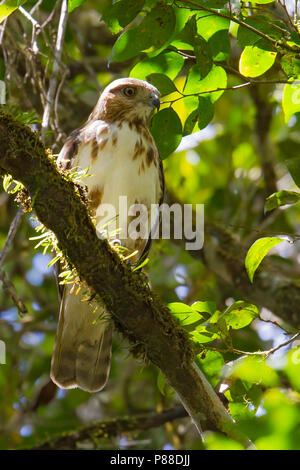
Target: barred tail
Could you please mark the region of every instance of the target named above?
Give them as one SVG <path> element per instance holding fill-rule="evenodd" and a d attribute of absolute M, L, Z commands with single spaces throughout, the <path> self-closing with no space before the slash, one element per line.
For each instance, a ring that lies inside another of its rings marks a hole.
<path fill-rule="evenodd" d="M 81 302 L 82 297 L 80 293 L 76 296 L 70 293 L 70 289 L 66 286 L 64 290 L 63 298 L 61 304 L 56 340 L 53 353 L 51 365 L 51 378 L 60 388 L 71 388 L 78 387 L 89 392 L 95 392 L 101 390 L 105 385 L 109 375 L 111 355 L 112 331 L 112 326 L 109 320 L 104 319 L 94 323 L 99 315 L 99 309 L 95 314 L 89 302 Z"/>

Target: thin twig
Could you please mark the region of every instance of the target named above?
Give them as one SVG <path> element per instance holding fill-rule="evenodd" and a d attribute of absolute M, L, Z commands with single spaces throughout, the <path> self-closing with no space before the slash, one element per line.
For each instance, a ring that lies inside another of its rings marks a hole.
<path fill-rule="evenodd" d="M 37 28 L 40 28 L 40 26 L 37 20 L 34 19 L 30 13 L 21 6 L 19 6 L 19 10 L 32 24 L 34 26 Z"/>
<path fill-rule="evenodd" d="M 20 206 L 10 226 L 8 234 L 5 242 L 1 251 L 0 252 L 0 266 L 3 264 L 7 254 L 9 247 L 11 243 L 14 238 L 23 215 L 23 210 Z"/>
<path fill-rule="evenodd" d="M 20 313 L 24 314 L 28 311 L 22 300 L 19 297 L 15 287 L 11 281 L 8 278 L 7 274 L 1 268 L 0 271 L 0 281 L 2 282 L 4 290 L 8 290 L 7 291 L 11 297 L 14 303 L 18 309 Z"/>
<path fill-rule="evenodd" d="M 3 23 L 0 27 L 1 27 L 0 34 L 0 45 L 2 45 L 3 41 L 3 39 L 4 35 L 7 22 L 8 18 L 5 18 L 4 22 Z"/>
<path fill-rule="evenodd" d="M 172 100 L 166 101 L 162 101 L 162 104 L 173 103 L 177 102 L 179 100 L 189 97 L 194 96 L 198 96 L 204 94 L 213 93 L 221 91 L 229 91 L 238 89 L 259 84 L 264 85 L 270 84 L 299 83 L 299 80 L 295 80 L 294 82 L 288 81 L 279 80 L 277 81 L 270 80 L 262 81 L 257 81 L 251 80 L 244 83 L 230 87 L 226 87 L 222 88 L 222 87 L 211 90 L 208 90 L 196 93 L 188 94 L 184 94 L 178 90 L 177 90 L 180 94 L 181 96 Z"/>
<path fill-rule="evenodd" d="M 185 4 L 190 5 L 196 10 L 201 10 L 206 11 L 212 13 L 217 16 L 224 18 L 228 20 L 228 19 L 234 22 L 260 36 L 278 48 L 279 42 L 276 40 L 243 21 L 232 15 L 229 16 L 220 12 L 220 11 L 209 8 L 191 0 L 179 0 Z M 285 49 L 294 52 L 299 53 L 299 47 L 297 46 L 296 48 L 285 43 L 280 43 L 280 46 Z M 178 5 L 174 2 L 179 8 L 181 6 Z"/>
<path fill-rule="evenodd" d="M 209 346 L 205 346 L 205 349 L 214 350 L 222 353 L 226 353 L 229 352 L 245 356 L 263 356 L 267 358 L 268 357 L 272 354 L 279 350 L 281 348 L 293 342 L 296 338 L 300 336 L 300 332 L 295 333 L 290 339 L 279 345 L 266 351 L 256 351 L 252 352 L 240 350 L 232 347 L 224 348 L 220 348 Z"/>
<path fill-rule="evenodd" d="M 261 315 L 259 315 L 258 320 L 259 320 L 265 323 L 269 323 L 273 325 L 278 328 L 279 328 L 283 331 L 285 335 L 291 335 L 295 333 L 295 328 L 294 331 L 289 331 L 286 326 L 282 323 L 281 324 L 278 322 L 274 320 L 268 319 L 263 318 Z M 287 327 L 290 328 L 290 326 Z"/>
<path fill-rule="evenodd" d="M 55 54 L 52 74 L 50 79 L 49 84 L 43 116 L 42 123 L 42 136 L 44 140 L 47 131 L 49 127 L 50 118 L 51 114 L 54 104 L 55 95 L 57 86 L 58 76 L 62 54 L 64 39 L 65 31 L 67 22 L 68 14 L 68 9 L 67 0 L 62 0 L 60 17 L 57 34 L 57 38 L 55 50 Z"/>
<path fill-rule="evenodd" d="M 290 16 L 286 6 L 285 2 L 283 2 L 280 0 L 279 1 L 279 3 L 282 7 L 286 15 L 289 25 L 298 32 L 297 26 L 294 24 Z"/>
<path fill-rule="evenodd" d="M 262 223 L 259 228 L 253 228 L 249 229 L 247 226 L 239 224 L 238 226 L 237 224 L 223 223 L 222 221 L 216 220 L 216 221 L 220 226 L 233 228 L 237 230 L 248 230 L 253 233 L 268 236 L 286 236 L 294 239 L 298 241 L 300 238 L 300 234 L 293 234 L 289 232 L 280 231 L 280 232 L 276 231 L 272 231 L 266 230 L 264 228 L 266 224 Z M 289 240 L 285 240 L 288 241 L 289 243 Z M 273 211 L 276 212 L 276 210 Z"/>
<path fill-rule="evenodd" d="M 20 206 L 10 226 L 8 234 L 6 240 L 0 253 L 0 267 L 4 263 L 9 247 L 12 242 L 14 238 L 23 215 L 23 210 Z M 15 287 L 8 277 L 6 273 L 0 268 L 0 279 L 3 285 L 3 287 L 9 294 L 21 314 L 27 313 L 27 309 L 23 302 L 19 297 Z"/>
<path fill-rule="evenodd" d="M 54 111 L 55 121 L 55 125 L 58 131 L 59 131 L 59 127 L 58 110 L 58 105 L 60 93 L 66 79 L 69 73 L 69 69 L 66 69 L 64 72 L 60 82 L 57 88 L 57 90 L 54 103 Z"/>
<path fill-rule="evenodd" d="M 34 15 L 32 14 L 39 8 L 43 1 L 44 0 L 38 0 L 38 2 L 32 7 L 30 11 L 30 15 Z"/>
<path fill-rule="evenodd" d="M 275 347 L 270 349 L 269 351 L 265 351 L 265 356 L 268 357 L 272 354 L 274 353 L 281 348 L 291 343 L 297 338 L 300 336 L 300 332 L 299 332 L 294 335 L 288 340 Z"/>
<path fill-rule="evenodd" d="M 173 103 L 177 102 L 178 100 L 183 99 L 187 97 L 196 96 L 204 94 L 217 92 L 220 91 L 225 91 L 238 89 L 246 86 L 250 86 L 251 84 L 251 82 L 247 82 L 242 84 L 230 87 L 222 88 L 218 88 L 197 93 L 189 94 L 184 95 L 184 94 L 181 93 L 182 96 L 179 97 L 173 100 L 165 101 L 162 102 L 162 104 Z"/>
<path fill-rule="evenodd" d="M 240 72 L 230 65 L 226 63 L 217 61 L 214 64 L 223 67 L 226 71 L 231 73 L 239 77 L 244 80 L 247 80 L 254 84 L 281 84 L 292 83 L 288 80 L 257 80 L 253 78 L 246 77 L 246 76 L 240 73 Z M 295 80 L 295 82 L 299 82 L 299 80 Z"/>
<path fill-rule="evenodd" d="M 44 29 L 52 20 L 56 12 L 57 6 L 58 6 L 58 2 L 56 2 L 56 5 L 55 3 L 54 7 L 49 15 L 43 23 L 42 22 L 41 28 Z"/>
<path fill-rule="evenodd" d="M 21 6 L 19 6 L 19 10 L 23 15 L 28 20 L 32 23 L 32 41 L 31 39 L 32 46 L 32 50 L 34 54 L 37 54 L 39 50 L 38 48 L 37 39 L 37 34 L 41 31 L 41 27 L 37 20 L 34 19 L 30 13 Z"/>

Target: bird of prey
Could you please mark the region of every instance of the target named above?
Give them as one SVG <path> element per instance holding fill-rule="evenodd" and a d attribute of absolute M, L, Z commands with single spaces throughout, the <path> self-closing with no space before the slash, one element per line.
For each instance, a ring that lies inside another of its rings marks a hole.
<path fill-rule="evenodd" d="M 107 204 L 114 206 L 118 212 L 120 197 L 127 196 L 127 206 L 141 204 L 148 209 L 140 220 L 140 224 L 144 224 L 148 237 L 132 238 L 126 228 L 132 219 L 131 215 L 118 214 L 116 223 L 119 233 L 124 231 L 122 243 L 130 252 L 137 252 L 136 258 L 141 256 L 149 249 L 151 225 L 151 204 L 162 204 L 164 193 L 164 179 L 161 159 L 153 138 L 147 127 L 148 118 L 155 107 L 159 109 L 159 92 L 155 87 L 144 81 L 131 78 L 122 78 L 114 81 L 105 88 L 87 121 L 81 128 L 72 132 L 66 141 L 58 157 L 58 166 L 64 170 L 74 168 L 88 169 L 90 175 L 85 181 L 88 191 L 89 203 L 97 228 L 103 220 L 103 207 Z M 90 392 L 100 391 L 107 382 L 110 368 L 112 333 L 111 322 L 105 318 L 95 322 L 100 312 L 95 313 L 95 303 L 82 301 L 83 294 L 73 295 L 68 284 L 63 288 L 58 326 L 51 366 L 51 378 L 60 388 L 72 388 L 77 387 Z"/>

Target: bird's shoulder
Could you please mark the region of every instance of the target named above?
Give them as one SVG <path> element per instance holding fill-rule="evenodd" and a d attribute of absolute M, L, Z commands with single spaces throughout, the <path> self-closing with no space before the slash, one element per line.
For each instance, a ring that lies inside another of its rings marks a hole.
<path fill-rule="evenodd" d="M 57 163 L 58 167 L 64 170 L 70 169 L 73 165 L 74 160 L 80 150 L 81 145 L 86 145 L 95 140 L 98 141 L 107 134 L 108 135 L 112 130 L 110 125 L 104 121 L 100 120 L 94 121 L 87 121 L 84 125 L 79 128 L 74 130 L 67 138 L 59 154 L 57 159 Z"/>

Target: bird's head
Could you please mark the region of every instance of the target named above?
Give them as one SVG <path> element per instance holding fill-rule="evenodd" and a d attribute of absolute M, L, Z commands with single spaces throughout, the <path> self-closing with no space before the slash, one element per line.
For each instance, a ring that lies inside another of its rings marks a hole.
<path fill-rule="evenodd" d="M 158 109 L 160 104 L 159 98 L 160 92 L 148 82 L 132 78 L 123 78 L 114 81 L 104 89 L 94 110 L 91 116 L 92 119 L 102 119 L 108 122 L 115 122 L 123 120 L 130 121 L 137 119 L 146 122 L 154 108 Z"/>

